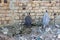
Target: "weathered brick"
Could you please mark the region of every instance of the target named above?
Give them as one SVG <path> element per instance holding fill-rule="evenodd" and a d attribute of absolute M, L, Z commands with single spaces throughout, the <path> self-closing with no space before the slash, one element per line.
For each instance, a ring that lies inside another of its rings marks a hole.
<path fill-rule="evenodd" d="M 33 1 L 31 0 L 29 2 L 21 2 L 21 1 L 18 1 L 18 0 L 14 1 L 12 4 L 14 4 L 14 6 L 13 9 L 10 9 L 9 6 L 11 6 L 9 5 L 10 4 L 10 1 L 8 1 L 8 3 L 4 3 L 3 2 L 0 4 L 0 20 L 2 20 L 2 22 L 0 24 L 3 24 L 4 23 L 4 24 L 11 23 L 10 21 L 15 21 L 15 22 L 19 22 L 20 19 L 20 22 L 22 22 L 22 18 L 24 20 L 25 17 L 26 17 L 27 14 L 28 13 L 30 12 L 31 13 L 32 19 L 39 18 L 39 17 L 42 18 L 46 10 L 48 10 L 48 13 L 49 13 L 50 18 L 54 18 L 53 14 L 56 13 L 58 15 L 60 14 L 60 4 L 59 1 L 56 0 L 54 0 L 50 2 L 50 0 L 42 0 L 41 2 L 40 0 L 35 0 Z M 27 6 L 23 7 L 23 4 Z M 23 8 L 26 8 L 23 10 Z M 23 16 L 23 13 L 25 16 Z M 7 17 L 4 17 L 7 16 Z M 7 18 L 5 19 L 5 18 Z M 11 20 L 9 21 L 9 20 Z M 6 20 L 6 21 L 5 21 Z"/>

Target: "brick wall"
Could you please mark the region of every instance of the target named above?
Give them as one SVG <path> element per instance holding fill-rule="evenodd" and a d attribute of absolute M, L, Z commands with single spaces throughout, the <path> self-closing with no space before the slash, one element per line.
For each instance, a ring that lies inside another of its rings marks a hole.
<path fill-rule="evenodd" d="M 49 15 L 51 19 L 52 18 L 53 19 L 54 18 L 53 14 L 56 13 L 58 17 L 59 14 L 60 16 L 60 1 L 58 0 L 52 0 L 54 1 L 46 0 L 41 0 L 43 1 L 39 0 L 31 0 L 28 2 L 23 2 L 16 0 L 12 2 L 12 0 L 10 1 L 8 1 L 8 3 L 3 5 L 3 6 L 0 7 L 1 8 L 0 11 L 0 17 L 1 23 L 0 24 L 5 24 L 17 22 L 21 22 L 24 21 L 24 18 L 27 14 L 28 13 L 30 12 L 33 20 L 37 20 L 39 17 L 42 18 L 46 10 L 48 10 Z"/>

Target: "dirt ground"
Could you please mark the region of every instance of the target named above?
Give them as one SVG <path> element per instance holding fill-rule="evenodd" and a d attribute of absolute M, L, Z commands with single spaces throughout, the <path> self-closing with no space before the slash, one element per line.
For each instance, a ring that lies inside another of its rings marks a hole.
<path fill-rule="evenodd" d="M 0 34 L 0 40 L 16 40 L 12 37 L 10 37 L 6 35 L 2 34 Z"/>

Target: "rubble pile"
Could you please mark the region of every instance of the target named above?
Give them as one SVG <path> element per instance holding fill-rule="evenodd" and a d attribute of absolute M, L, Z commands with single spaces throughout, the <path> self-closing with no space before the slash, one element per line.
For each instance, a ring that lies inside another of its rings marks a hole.
<path fill-rule="evenodd" d="M 7 34 L 4 34 L 3 32 L 5 31 L 1 31 L 3 34 L 8 36 L 14 38 L 15 40 L 60 40 L 60 36 L 59 35 L 60 35 L 60 28 L 57 28 L 53 26 L 46 27 L 45 29 L 42 28 L 42 26 L 38 27 L 37 25 L 36 27 L 32 27 L 32 28 L 26 28 L 23 30 L 24 33 L 20 33 L 21 32 L 21 28 L 16 26 L 12 26 L 12 27 L 4 27 L 5 29 L 8 29 L 8 31 L 6 30 Z M 29 31 L 30 33 L 28 33 Z M 0 29 L 3 30 L 3 29 Z M 23 27 L 24 28 L 24 27 Z M 19 30 L 18 30 L 19 29 Z M 29 30 L 30 30 L 30 31 Z"/>

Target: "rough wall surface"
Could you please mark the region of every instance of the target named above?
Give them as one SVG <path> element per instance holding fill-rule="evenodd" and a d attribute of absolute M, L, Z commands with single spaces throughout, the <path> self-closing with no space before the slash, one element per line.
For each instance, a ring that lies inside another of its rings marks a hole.
<path fill-rule="evenodd" d="M 57 16 L 60 15 L 60 0 L 25 0 L 27 1 L 21 0 L 23 1 L 19 0 L 8 0 L 8 2 L 6 3 L 2 2 L 1 4 L 0 2 L 0 24 L 8 24 L 16 22 L 20 22 L 21 23 L 24 19 L 24 18 L 27 14 L 28 13 L 30 12 L 33 20 L 37 20 L 39 17 L 42 18 L 46 10 L 48 10 L 48 11 L 50 18 L 54 19 L 52 18 L 54 18 L 54 14 L 55 12 Z"/>

